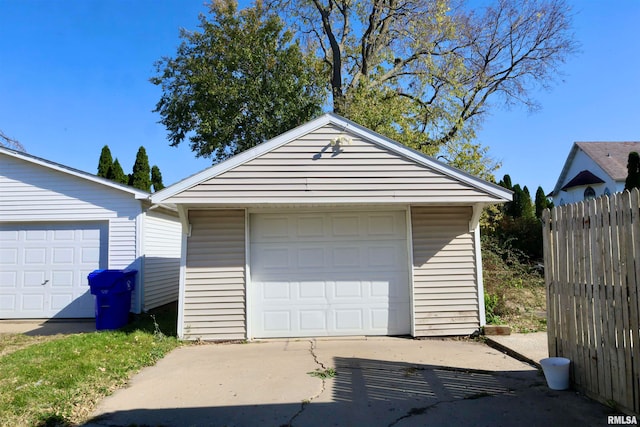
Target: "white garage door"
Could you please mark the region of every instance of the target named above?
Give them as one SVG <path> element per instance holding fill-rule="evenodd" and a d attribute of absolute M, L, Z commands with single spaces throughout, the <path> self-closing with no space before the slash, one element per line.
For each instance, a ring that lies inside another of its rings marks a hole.
<path fill-rule="evenodd" d="M 250 308 L 253 338 L 356 335 L 398 335 L 410 333 L 410 298 L 405 211 L 379 212 L 311 213 L 297 214 L 251 214 L 250 254 L 251 258 Z"/>
<path fill-rule="evenodd" d="M 37 225 L 25 224 L 0 226 L 0 318 L 74 318 L 95 317 L 93 297 L 89 290 L 87 276 L 90 272 L 107 264 L 100 258 L 107 255 L 103 247 L 106 242 L 106 224 L 75 224 Z"/>

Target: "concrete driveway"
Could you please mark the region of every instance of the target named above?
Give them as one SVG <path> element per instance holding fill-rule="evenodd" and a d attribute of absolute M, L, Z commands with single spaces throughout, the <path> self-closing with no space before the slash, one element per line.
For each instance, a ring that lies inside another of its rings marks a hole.
<path fill-rule="evenodd" d="M 89 425 L 98 426 L 390 426 L 449 426 L 453 425 L 498 426 L 607 425 L 607 408 L 571 391 L 553 391 L 547 388 L 543 375 L 537 370 L 481 343 L 451 340 L 415 340 L 396 338 L 267 341 L 244 344 L 212 344 L 185 346 L 175 350 L 155 366 L 145 369 L 133 378 L 129 386 L 101 402 Z M 336 377 L 323 379 L 308 372 L 325 372 L 329 368 L 335 369 Z"/>

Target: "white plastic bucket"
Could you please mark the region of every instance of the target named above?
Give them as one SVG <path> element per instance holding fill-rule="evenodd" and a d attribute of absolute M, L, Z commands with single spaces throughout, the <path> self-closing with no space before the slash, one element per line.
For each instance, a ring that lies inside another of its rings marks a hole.
<path fill-rule="evenodd" d="M 569 376 L 570 360 L 562 357 L 551 357 L 540 360 L 540 362 L 549 388 L 553 390 L 565 390 L 569 388 Z"/>

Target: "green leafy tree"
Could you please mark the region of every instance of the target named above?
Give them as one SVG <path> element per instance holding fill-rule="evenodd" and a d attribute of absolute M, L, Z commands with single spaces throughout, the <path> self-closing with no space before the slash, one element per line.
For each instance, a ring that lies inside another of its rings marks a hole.
<path fill-rule="evenodd" d="M 628 173 L 625 182 L 625 189 L 630 190 L 634 188 L 640 189 L 640 156 L 638 152 L 630 152 L 628 158 L 627 169 Z"/>
<path fill-rule="evenodd" d="M 495 182 L 494 172 L 501 166 L 499 162 L 490 157 L 488 147 L 483 147 L 479 144 L 466 141 L 455 140 L 447 143 L 441 148 L 439 158 L 446 160 L 449 165 L 465 171 L 477 177 L 493 182 Z"/>
<path fill-rule="evenodd" d="M 105 145 L 102 149 L 99 159 L 98 170 L 97 175 L 98 177 L 107 178 L 109 170 L 113 164 L 113 160 L 112 155 L 108 146 L 109 145 Z"/>
<path fill-rule="evenodd" d="M 166 187 L 163 185 L 162 175 L 158 166 L 154 165 L 151 169 L 151 181 L 153 188 L 154 192 L 160 191 L 161 190 Z"/>
<path fill-rule="evenodd" d="M 114 181 L 118 183 L 127 185 L 129 178 L 124 172 L 118 159 L 116 158 L 111 166 L 108 171 L 106 178 Z"/>
<path fill-rule="evenodd" d="M 547 198 L 547 196 L 540 185 L 537 189 L 535 197 L 535 212 L 536 218 L 542 218 L 542 213 L 546 208 L 551 209 L 553 206 L 553 202 Z"/>
<path fill-rule="evenodd" d="M 570 9 L 563 0 L 496 0 L 482 9 L 458 7 L 453 0 L 366 0 L 355 2 L 351 0 L 270 0 L 269 6 L 279 11 L 300 39 L 307 41 L 306 48 L 320 57 L 326 68 L 326 78 L 330 86 L 334 111 L 376 131 L 432 155 L 443 145 L 454 139 L 472 141 L 476 130 L 493 103 L 501 102 L 507 105 L 522 104 L 532 109 L 537 108 L 537 103 L 531 96 L 535 87 L 548 87 L 553 81 L 559 65 L 576 50 L 570 23 Z"/>
<path fill-rule="evenodd" d="M 135 187 L 144 191 L 150 192 L 151 190 L 150 168 L 147 154 L 145 149 L 142 145 L 137 152 L 135 163 L 134 162 L 132 173 L 129 177 L 128 185 Z"/>
<path fill-rule="evenodd" d="M 227 158 L 302 124 L 320 112 L 326 96 L 326 84 L 318 78 L 319 63 L 315 56 L 303 53 L 298 43 L 292 41 L 292 33 L 284 30 L 283 21 L 258 1 L 255 6 L 238 11 L 235 0 L 217 0 L 209 4 L 209 17 L 200 15 L 199 31 L 180 30 L 181 43 L 174 58 L 166 57 L 156 63 L 157 75 L 150 79 L 152 83 L 161 87 L 163 94 L 154 111 L 160 114 L 162 123 L 167 127 L 172 147 L 188 138 L 191 148 L 197 156 L 212 157 L 214 162 Z"/>

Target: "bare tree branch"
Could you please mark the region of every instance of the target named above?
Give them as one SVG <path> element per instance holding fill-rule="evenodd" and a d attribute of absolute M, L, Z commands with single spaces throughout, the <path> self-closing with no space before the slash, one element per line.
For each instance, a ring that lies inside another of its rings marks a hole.
<path fill-rule="evenodd" d="M 17 151 L 26 152 L 26 151 L 24 147 L 19 141 L 8 136 L 1 130 L 0 131 L 0 145 L 4 147 L 12 149 Z"/>
<path fill-rule="evenodd" d="M 459 138 L 468 139 L 474 137 L 474 129 L 494 102 L 500 101 L 508 105 L 520 104 L 532 109 L 538 105 L 532 97 L 534 87 L 549 88 L 566 58 L 577 51 L 577 45 L 571 32 L 571 10 L 564 0 L 495 0 L 483 9 L 472 9 L 461 0 L 314 0 L 270 0 L 274 3 L 287 6 L 288 21 L 298 26 L 298 31 L 317 37 L 319 52 L 331 68 L 329 83 L 332 89 L 334 111 L 347 116 L 369 117 L 378 124 L 382 117 L 375 114 L 355 113 L 353 109 L 366 109 L 371 99 L 384 100 L 390 94 L 397 99 L 389 104 L 387 129 L 400 129 L 406 134 L 419 139 L 412 142 L 413 146 L 438 146 Z M 302 23 L 299 16 L 306 16 Z"/>

